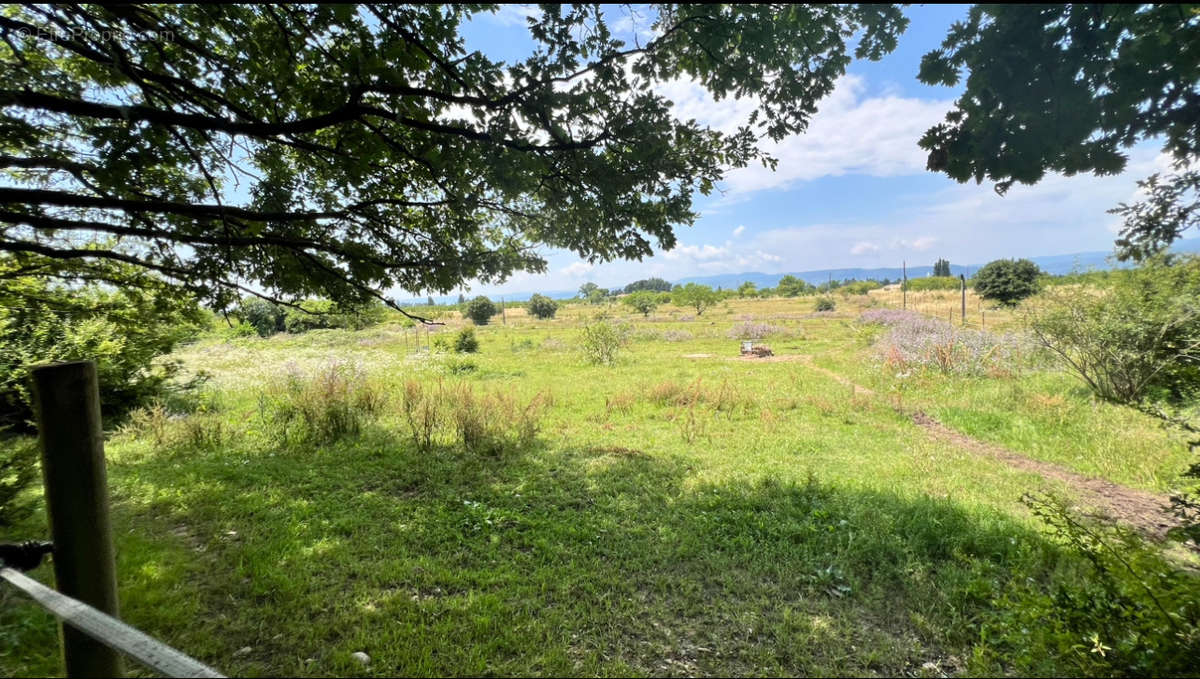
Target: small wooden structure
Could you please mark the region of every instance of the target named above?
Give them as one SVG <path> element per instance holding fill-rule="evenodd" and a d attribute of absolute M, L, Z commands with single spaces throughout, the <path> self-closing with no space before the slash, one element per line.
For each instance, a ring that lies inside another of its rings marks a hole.
<path fill-rule="evenodd" d="M 743 340 L 741 343 L 741 355 L 744 357 L 756 357 L 760 358 L 774 355 L 772 351 L 767 345 L 757 343 L 752 340 Z"/>

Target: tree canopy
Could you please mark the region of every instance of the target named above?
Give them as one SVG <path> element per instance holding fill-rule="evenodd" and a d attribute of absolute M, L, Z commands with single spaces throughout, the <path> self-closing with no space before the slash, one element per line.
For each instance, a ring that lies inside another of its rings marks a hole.
<path fill-rule="evenodd" d="M 467 48 L 461 31 L 473 16 L 498 9 L 485 5 L 8 5 L 0 13 L 0 248 L 25 273 L 65 280 L 91 278 L 136 288 L 149 272 L 221 306 L 248 292 L 283 300 L 320 295 L 339 302 L 364 301 L 394 288 L 446 292 L 467 281 L 500 282 L 516 270 L 545 271 L 539 244 L 570 249 L 589 262 L 643 257 L 676 244 L 674 228 L 693 222 L 692 195 L 708 193 L 727 170 L 756 162 L 772 163 L 756 142 L 802 132 L 853 57 L 876 59 L 892 49 L 907 20 L 891 5 L 658 5 L 651 40 L 626 44 L 612 30 L 615 7 L 547 4 L 527 25 L 534 48 L 526 58 L 504 63 Z M 678 78 L 693 79 L 718 98 L 754 95 L 758 107 L 744 126 L 729 134 L 676 118 L 655 85 Z"/>
<path fill-rule="evenodd" d="M 966 73 L 965 90 L 943 122 L 929 129 L 919 143 L 929 152 L 928 167 L 960 181 L 993 181 L 1001 194 L 1015 183 L 1036 184 L 1047 172 L 1117 174 L 1127 166 L 1127 149 L 1139 141 L 1162 138 L 1163 150 L 1175 161 L 1175 171 L 1166 177 L 1152 176 L 1146 188 L 1161 187 L 1147 202 L 1113 209 L 1127 219 L 1118 244 L 1122 256 L 1141 256 L 1164 246 L 1198 223 L 1200 207 L 1195 198 L 1200 176 L 1194 169 L 1200 144 L 1200 20 L 1196 5 L 1158 4 L 1057 4 L 1053 5 L 974 5 L 966 21 L 954 25 L 940 48 L 924 55 L 918 77 L 928 84 L 956 85 Z"/>

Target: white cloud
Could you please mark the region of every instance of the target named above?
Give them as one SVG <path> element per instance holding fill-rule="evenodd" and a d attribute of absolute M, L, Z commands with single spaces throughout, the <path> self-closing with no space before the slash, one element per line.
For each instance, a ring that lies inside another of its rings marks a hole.
<path fill-rule="evenodd" d="M 879 252 L 880 248 L 874 243 L 867 241 L 858 241 L 850 248 L 850 254 L 855 255 L 871 254 Z"/>
<path fill-rule="evenodd" d="M 578 277 L 588 273 L 594 269 L 596 265 L 582 261 L 577 261 L 569 265 L 560 269 L 559 272 L 568 277 Z"/>
<path fill-rule="evenodd" d="M 832 94 L 818 103 L 819 110 L 805 133 L 791 136 L 779 142 L 764 141 L 761 149 L 779 160 L 775 172 L 757 163 L 731 172 L 726 176 L 727 200 L 737 200 L 754 191 L 785 188 L 795 182 L 855 173 L 883 177 L 925 173 L 926 155 L 915 143 L 927 128 L 940 121 L 952 104 L 951 100 L 929 100 L 889 94 L 866 97 L 866 83 L 860 76 L 848 75 L 841 78 Z M 658 91 L 673 101 L 675 114 L 682 119 L 691 119 L 724 132 L 731 132 L 745 121 L 757 104 L 751 99 L 724 99 L 716 102 L 703 87 L 694 81 L 676 80 L 659 86 Z"/>
<path fill-rule="evenodd" d="M 707 244 L 700 246 L 684 245 L 682 244 L 671 250 L 663 253 L 663 257 L 669 260 L 676 260 L 685 259 L 702 262 L 720 258 L 728 254 L 729 250 L 728 246 L 715 246 Z"/>
<path fill-rule="evenodd" d="M 734 238 L 739 236 L 744 233 L 746 229 L 745 225 L 739 225 L 733 230 L 732 234 Z"/>
<path fill-rule="evenodd" d="M 504 26 L 519 26 L 524 27 L 528 25 L 527 18 L 535 18 L 541 15 L 542 11 L 536 4 L 503 4 L 494 12 L 483 16 Z"/>
<path fill-rule="evenodd" d="M 921 236 L 911 240 L 901 239 L 894 240 L 894 247 L 921 252 L 927 251 L 937 244 L 939 239 L 932 236 Z M 878 247 L 874 249 L 878 252 Z"/>

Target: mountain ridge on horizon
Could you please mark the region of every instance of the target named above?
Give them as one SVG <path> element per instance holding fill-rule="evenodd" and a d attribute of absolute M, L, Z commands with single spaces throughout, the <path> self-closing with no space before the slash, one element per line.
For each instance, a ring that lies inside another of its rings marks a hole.
<path fill-rule="evenodd" d="M 859 280 L 899 279 L 903 274 L 902 267 L 845 267 L 839 268 L 769 274 L 758 272 L 745 272 L 684 277 L 670 282 L 674 284 L 700 283 L 715 288 L 735 288 L 746 282 L 752 282 L 760 288 L 777 286 L 780 279 L 790 275 L 815 285 L 825 282 L 831 278 L 839 281 L 851 278 Z M 1105 270 L 1130 267 L 1131 263 L 1110 263 L 1113 251 L 1090 251 L 1067 254 L 1027 257 L 1047 273 L 1061 275 L 1076 271 Z M 578 289 L 531 292 L 520 292 L 494 296 L 512 302 L 526 301 L 534 294 L 541 294 L 554 299 L 568 299 L 578 295 Z M 1178 240 L 1171 248 L 1172 252 L 1200 253 L 1200 238 Z M 916 265 L 907 267 L 908 278 L 926 277 L 932 273 L 933 265 Z M 972 276 L 983 264 L 951 265 L 951 274 Z M 437 304 L 452 304 L 457 302 L 458 294 L 432 297 Z M 427 300 L 419 298 L 412 298 L 399 303 L 403 305 L 423 305 Z"/>

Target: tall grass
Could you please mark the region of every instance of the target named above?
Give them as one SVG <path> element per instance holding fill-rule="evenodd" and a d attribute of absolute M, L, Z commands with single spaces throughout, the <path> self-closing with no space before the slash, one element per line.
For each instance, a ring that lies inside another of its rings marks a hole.
<path fill-rule="evenodd" d="M 541 391 L 526 403 L 507 391 L 483 391 L 465 383 L 448 384 L 440 380 L 428 383 L 411 380 L 404 384 L 401 412 L 414 442 L 420 450 L 427 452 L 440 443 L 456 444 L 473 453 L 494 455 L 532 445 L 540 429 L 542 417 L 552 401 L 547 393 Z"/>
<path fill-rule="evenodd" d="M 335 362 L 324 367 L 311 376 L 295 373 L 272 385 L 260 396 L 259 405 L 260 414 L 282 442 L 301 441 L 309 443 L 328 443 L 344 437 L 360 434 L 365 425 L 376 420 L 383 411 L 387 398 L 381 386 L 368 378 L 366 372 L 358 365 L 346 362 Z"/>

